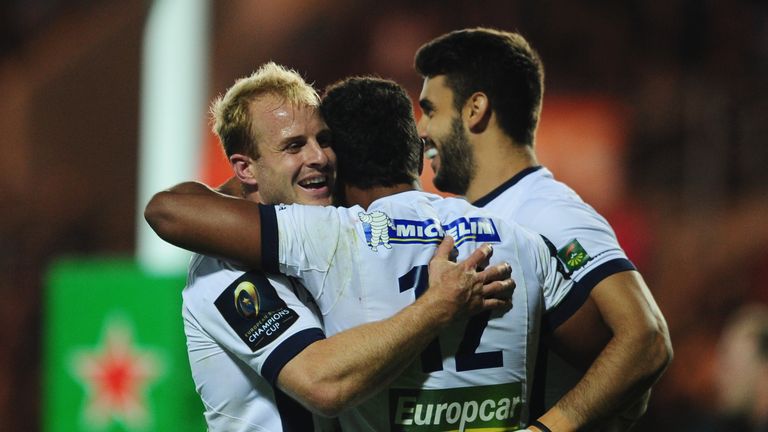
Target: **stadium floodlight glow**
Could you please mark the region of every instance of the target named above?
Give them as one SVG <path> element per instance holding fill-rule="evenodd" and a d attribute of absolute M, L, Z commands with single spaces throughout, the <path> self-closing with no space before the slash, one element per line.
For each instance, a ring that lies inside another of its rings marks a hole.
<path fill-rule="evenodd" d="M 139 166 L 136 230 L 137 258 L 144 269 L 153 273 L 180 273 L 186 268 L 190 254 L 159 239 L 144 221 L 143 210 L 151 195 L 180 181 L 198 178 L 207 102 L 208 62 L 210 0 L 154 0 L 151 4 L 144 32 L 142 61 Z"/>

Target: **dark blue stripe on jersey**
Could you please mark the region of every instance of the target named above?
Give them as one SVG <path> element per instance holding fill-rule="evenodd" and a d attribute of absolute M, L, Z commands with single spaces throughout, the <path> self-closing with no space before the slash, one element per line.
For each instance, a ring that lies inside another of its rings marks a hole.
<path fill-rule="evenodd" d="M 539 342 L 534 370 L 529 415 L 531 420 L 541 417 L 546 411 L 546 390 L 548 355 L 549 351 L 548 346 L 548 340 L 546 336 L 540 338 Z"/>
<path fill-rule="evenodd" d="M 269 356 L 264 363 L 261 370 L 261 374 L 273 387 L 276 386 L 276 381 L 280 372 L 286 363 L 311 344 L 325 338 L 323 331 L 318 328 L 309 328 L 300 331 L 290 336 L 277 347 Z"/>
<path fill-rule="evenodd" d="M 609 276 L 624 271 L 636 270 L 635 266 L 627 259 L 623 258 L 618 258 L 606 262 L 591 271 L 575 284 L 560 304 L 553 310 L 544 315 L 542 325 L 542 330 L 544 334 L 551 333 L 560 325 L 569 319 L 585 302 L 594 286 Z"/>
<path fill-rule="evenodd" d="M 570 279 L 572 274 L 566 270 L 564 265 L 558 254 L 557 250 L 553 243 L 545 236 L 540 234 L 541 239 L 543 240 L 549 251 L 552 258 L 556 260 L 557 270 L 559 272 L 567 279 Z"/>
<path fill-rule="evenodd" d="M 275 273 L 279 273 L 279 264 L 278 257 L 279 249 L 278 236 L 278 227 L 275 207 L 267 205 L 259 205 L 261 229 L 261 240 L 262 262 L 262 267 L 264 271 Z"/>
<path fill-rule="evenodd" d="M 487 194 L 472 203 L 474 206 L 483 207 L 493 200 L 506 190 L 514 185 L 526 176 L 544 167 L 542 166 L 532 166 L 524 169 L 502 184 Z"/>
<path fill-rule="evenodd" d="M 295 400 L 290 397 L 277 388 L 274 388 L 275 400 L 279 414 L 283 432 L 300 432 L 311 431 L 314 429 L 312 413 L 301 405 Z"/>
<path fill-rule="evenodd" d="M 419 298 L 428 287 L 429 280 L 428 277 L 428 265 L 414 266 L 411 270 L 404 275 L 398 278 L 399 290 L 401 293 L 410 289 L 414 289 L 415 297 Z"/>

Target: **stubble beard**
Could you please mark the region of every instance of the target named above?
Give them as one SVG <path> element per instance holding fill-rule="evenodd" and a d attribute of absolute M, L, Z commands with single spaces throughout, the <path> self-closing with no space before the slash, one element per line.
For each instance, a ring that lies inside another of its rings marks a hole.
<path fill-rule="evenodd" d="M 476 166 L 473 153 L 467 135 L 464 130 L 462 121 L 456 117 L 451 120 L 451 131 L 442 141 L 442 145 L 439 151 L 440 163 L 440 167 L 433 180 L 434 185 L 438 190 L 458 195 L 465 195 L 468 189 L 469 185 L 476 173 Z"/>

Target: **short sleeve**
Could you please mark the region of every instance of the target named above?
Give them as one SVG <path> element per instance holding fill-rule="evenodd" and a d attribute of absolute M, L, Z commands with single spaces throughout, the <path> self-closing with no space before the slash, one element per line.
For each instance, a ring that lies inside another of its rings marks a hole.
<path fill-rule="evenodd" d="M 206 332 L 223 349 L 236 356 L 274 385 L 280 371 L 285 364 L 309 345 L 325 337 L 317 313 L 297 297 L 295 290 L 300 288 L 284 276 L 268 276 L 260 272 L 242 272 L 220 269 L 214 273 L 200 274 L 184 292 L 185 313 L 192 315 L 200 331 Z M 195 341 L 189 341 L 190 359 L 194 357 Z"/>
<path fill-rule="evenodd" d="M 588 297 L 592 289 L 604 279 L 616 273 L 636 269 L 620 246 L 612 229 L 606 220 L 587 204 L 580 201 L 570 201 L 562 200 L 540 205 L 530 205 L 531 211 L 522 210 L 519 214 L 519 222 L 528 228 L 543 235 L 549 242 L 550 246 L 558 258 L 565 272 L 573 281 L 570 291 L 558 304 L 556 308 L 545 315 L 545 329 L 552 330 L 564 322 L 578 310 Z"/>
<path fill-rule="evenodd" d="M 535 264 L 542 289 L 544 312 L 545 314 L 556 308 L 570 292 L 573 286 L 574 282 L 570 277 L 559 258 L 553 244 L 546 237 L 534 233 L 530 233 L 530 247 L 538 253 L 530 255 L 538 259 Z"/>
<path fill-rule="evenodd" d="M 320 306 L 322 313 L 326 313 L 337 301 L 343 290 L 349 283 L 349 274 L 350 264 L 354 261 L 355 225 L 348 220 L 346 209 L 341 208 L 298 205 L 282 205 L 271 207 L 263 207 L 265 212 L 272 212 L 274 215 L 270 234 L 263 232 L 263 240 L 270 236 L 275 245 L 269 247 L 270 251 L 269 256 L 263 253 L 264 259 L 272 260 L 269 264 L 265 262 L 265 268 L 276 269 L 282 273 L 299 278 Z M 337 261 L 347 265 L 336 265 Z M 262 225 L 262 230 L 267 229 L 266 225 Z"/>

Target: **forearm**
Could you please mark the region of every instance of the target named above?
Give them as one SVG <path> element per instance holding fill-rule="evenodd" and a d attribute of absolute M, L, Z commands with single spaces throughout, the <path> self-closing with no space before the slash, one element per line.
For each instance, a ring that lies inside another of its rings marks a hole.
<path fill-rule="evenodd" d="M 466 260 L 456 264 L 447 261 L 454 246 L 452 238 L 448 237 L 442 241 L 429 265 L 430 284 L 426 292 L 413 303 L 388 319 L 359 326 L 312 344 L 285 365 L 278 378 L 280 388 L 310 409 L 326 415 L 333 415 L 362 401 L 387 386 L 452 319 L 486 310 L 509 307 L 513 281 L 508 279 L 512 270 L 505 264 L 488 267 L 479 274 L 474 269 L 491 255 L 491 248 L 483 246 L 474 251 Z"/>
<path fill-rule="evenodd" d="M 260 216 L 257 203 L 225 196 L 214 191 L 201 183 L 185 182 L 165 191 L 155 194 L 145 208 L 144 216 L 148 223 L 160 238 L 172 244 L 191 251 L 207 255 L 221 257 L 247 265 L 252 268 L 261 268 Z"/>
<path fill-rule="evenodd" d="M 310 345 L 285 367 L 278 379 L 278 384 L 282 390 L 313 411 L 330 416 L 355 405 L 388 386 L 438 333 L 448 323 L 440 309 L 432 308 L 428 301 L 417 301 L 389 319 L 362 325 L 345 331 Z"/>
<path fill-rule="evenodd" d="M 579 430 L 602 424 L 611 417 L 615 417 L 636 403 L 651 387 L 664 371 L 673 356 L 666 323 L 643 280 L 637 272 L 624 272 L 608 277 L 594 288 L 589 298 L 595 302 L 602 319 L 613 335 L 591 364 L 582 379 L 547 412 L 541 419 L 544 424 L 558 424 L 559 428 L 552 428 L 553 432 Z"/>
<path fill-rule="evenodd" d="M 663 341 L 655 341 L 637 342 L 636 349 L 631 349 L 614 338 L 595 361 L 580 381 L 540 418 L 541 422 L 550 427 L 553 432 L 561 432 L 582 430 L 601 423 L 610 417 L 616 416 L 635 402 L 647 392 L 663 371 L 668 359 Z M 632 343 L 627 339 L 626 344 Z"/>

